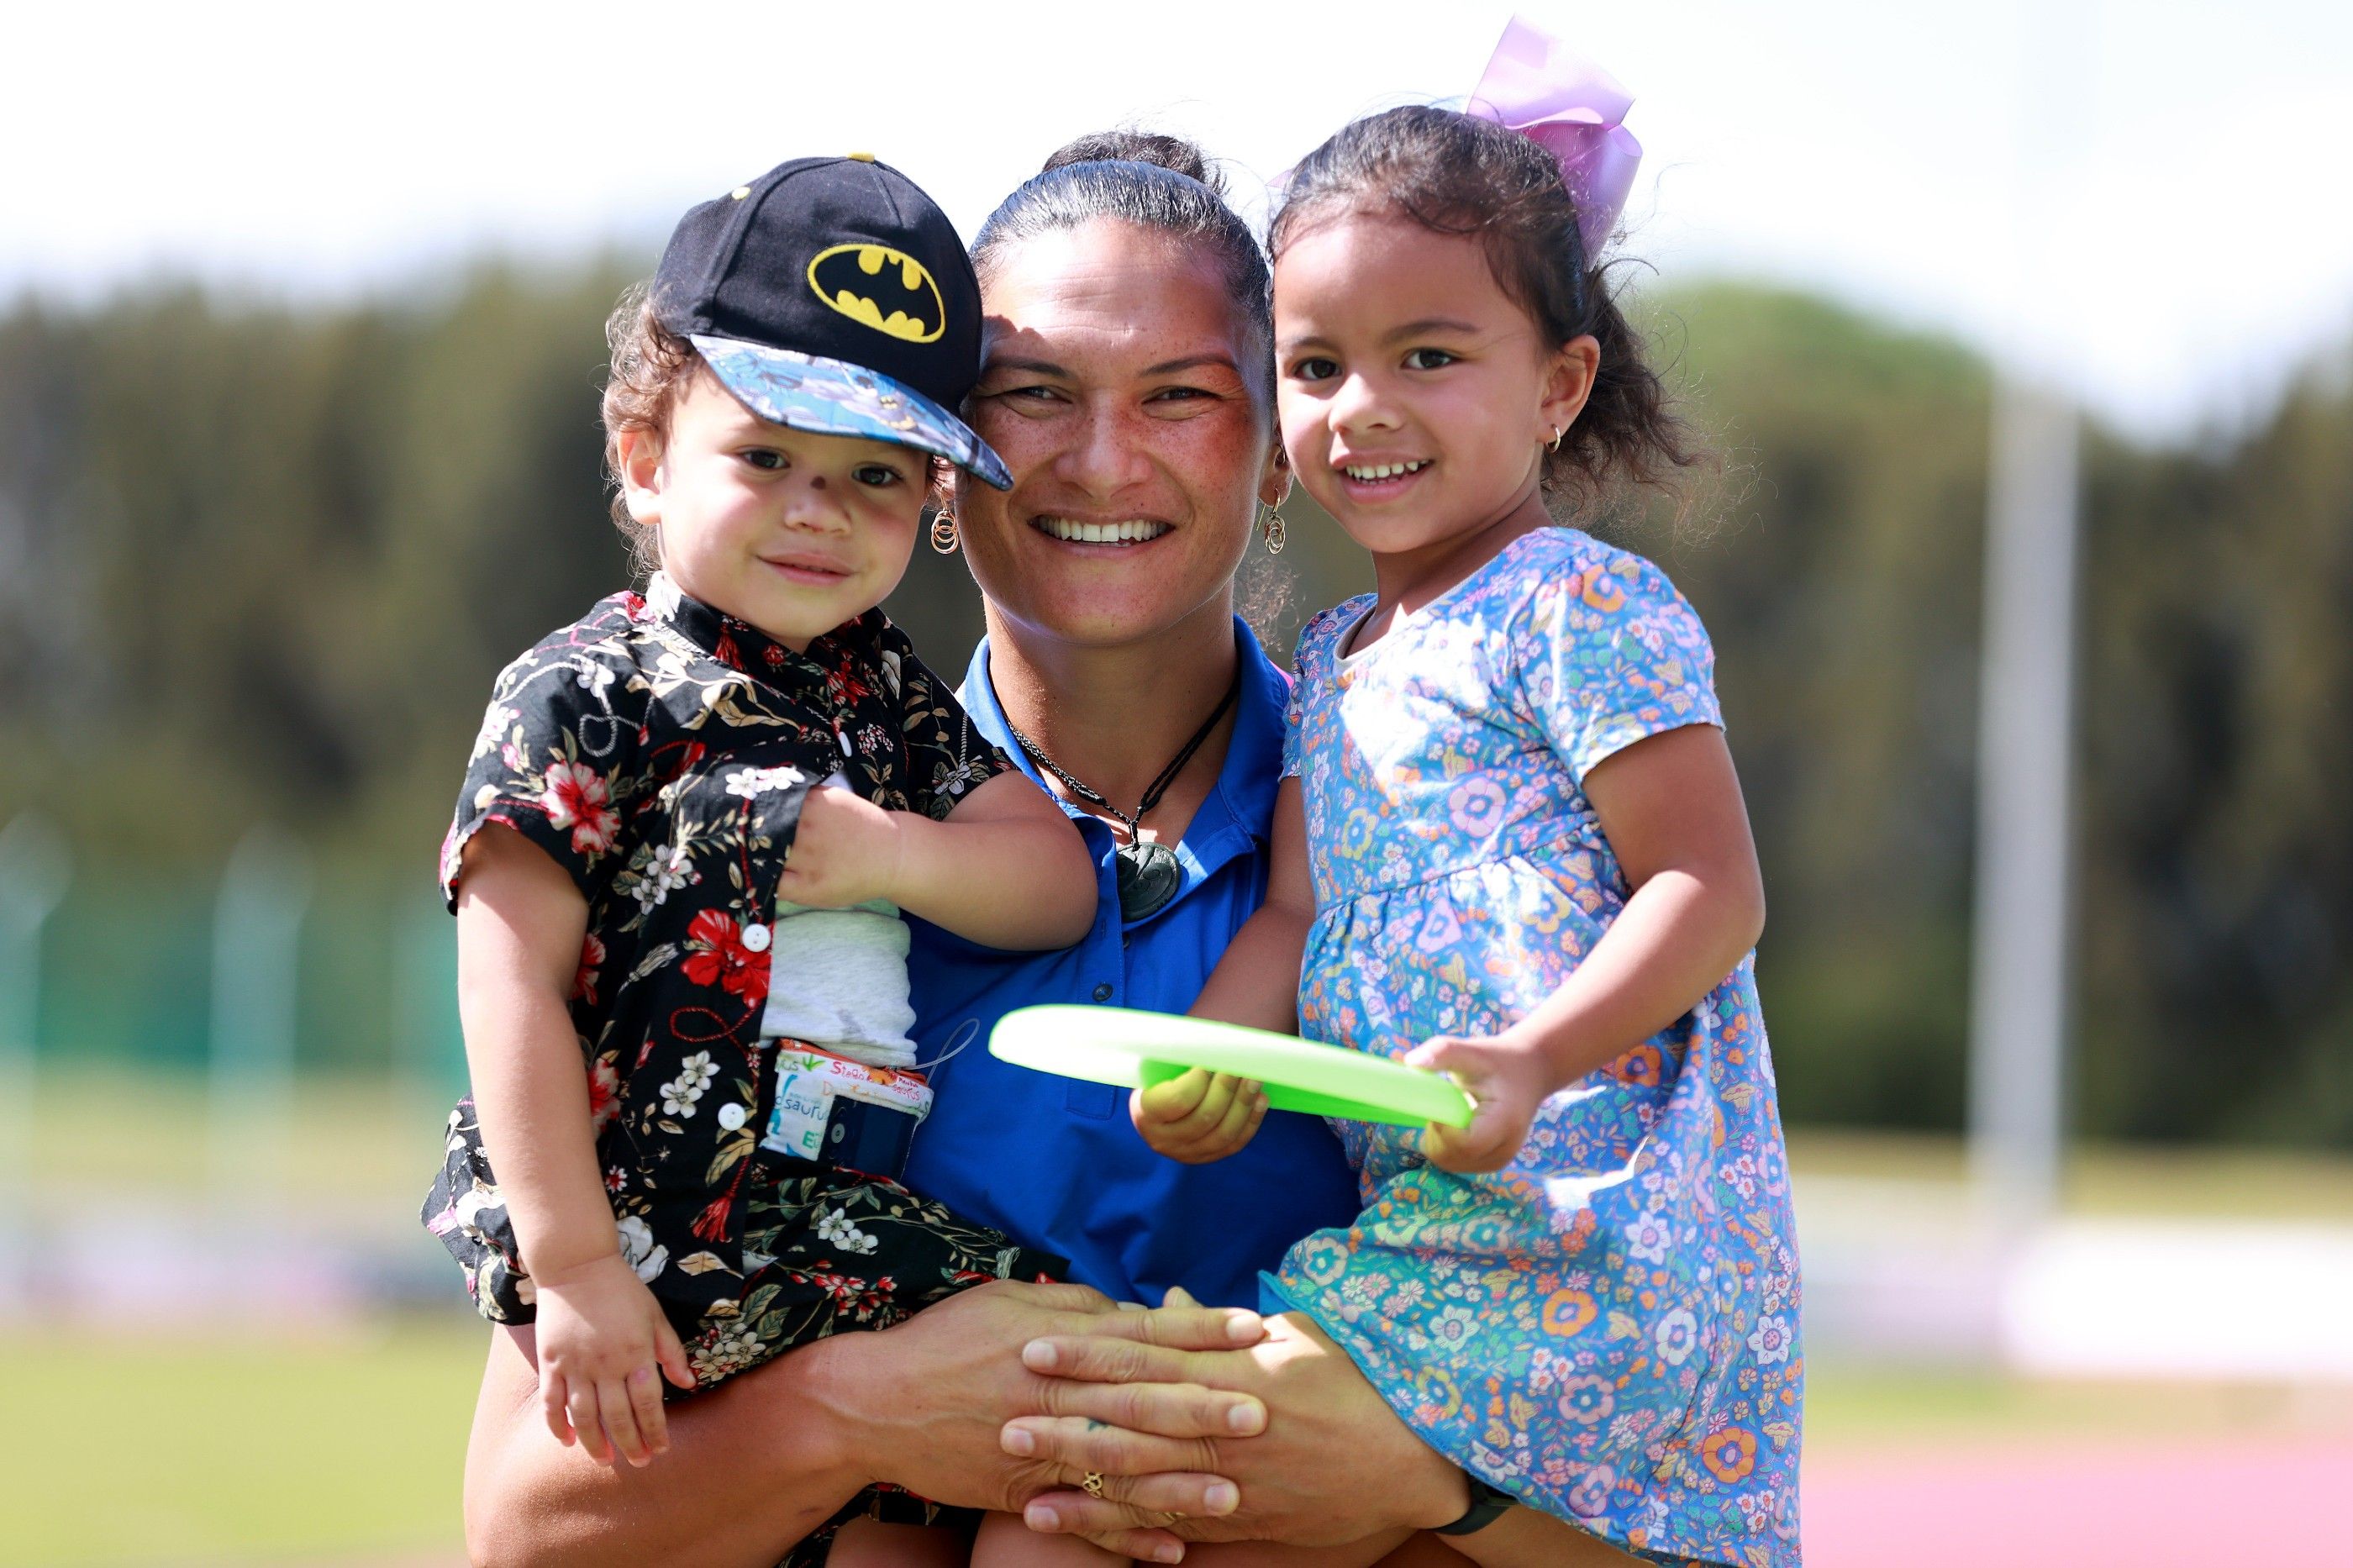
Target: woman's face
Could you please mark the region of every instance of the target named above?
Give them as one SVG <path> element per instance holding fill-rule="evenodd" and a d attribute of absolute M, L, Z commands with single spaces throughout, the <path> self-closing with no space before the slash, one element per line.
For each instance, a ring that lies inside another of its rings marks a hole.
<path fill-rule="evenodd" d="M 997 614 L 1050 638 L 1105 647 L 1143 640 L 1210 607 L 1223 613 L 1261 502 L 1277 503 L 1289 486 L 1273 437 L 1271 411 L 1243 369 L 1260 351 L 1209 248 L 1108 218 L 1008 245 L 994 252 L 983 285 L 985 321 L 982 374 L 968 408 L 971 425 L 1004 458 L 1015 482 L 1008 493 L 961 479 L 956 509 L 964 550 L 976 580 Z"/>

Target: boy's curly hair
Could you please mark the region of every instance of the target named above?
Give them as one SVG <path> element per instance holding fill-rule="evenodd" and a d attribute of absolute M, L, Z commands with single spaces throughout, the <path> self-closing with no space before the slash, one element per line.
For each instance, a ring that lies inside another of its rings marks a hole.
<path fill-rule="evenodd" d="M 667 441 L 674 397 L 701 369 L 702 359 L 687 338 L 664 327 L 657 318 L 647 284 L 640 282 L 624 292 L 605 325 L 611 363 L 600 405 L 606 434 L 606 467 L 612 491 L 612 519 L 628 544 L 633 563 L 641 575 L 649 575 L 660 566 L 657 531 L 630 516 L 622 485 L 619 439 L 625 433 L 648 434 Z"/>

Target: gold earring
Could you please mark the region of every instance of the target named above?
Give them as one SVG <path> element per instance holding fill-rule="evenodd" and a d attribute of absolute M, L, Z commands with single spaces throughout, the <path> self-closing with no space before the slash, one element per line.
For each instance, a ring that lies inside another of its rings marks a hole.
<path fill-rule="evenodd" d="M 1284 548 L 1286 541 L 1285 524 L 1278 508 L 1270 508 L 1262 526 L 1263 536 L 1269 553 L 1279 555 Z"/>
<path fill-rule="evenodd" d="M 945 556 L 956 553 L 959 544 L 957 521 L 952 511 L 944 508 L 936 511 L 930 528 L 930 543 L 934 552 Z"/>

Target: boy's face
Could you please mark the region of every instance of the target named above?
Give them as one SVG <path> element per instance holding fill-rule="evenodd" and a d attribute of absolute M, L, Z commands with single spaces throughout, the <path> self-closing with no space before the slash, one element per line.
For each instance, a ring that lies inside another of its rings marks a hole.
<path fill-rule="evenodd" d="M 667 442 L 645 436 L 622 437 L 621 466 L 625 496 L 633 517 L 656 530 L 663 568 L 684 593 L 760 629 L 796 651 L 879 603 L 897 585 L 909 563 L 929 484 L 930 458 L 913 448 L 876 441 L 807 434 L 765 421 L 743 407 L 707 372 L 695 374 L 672 401 Z"/>

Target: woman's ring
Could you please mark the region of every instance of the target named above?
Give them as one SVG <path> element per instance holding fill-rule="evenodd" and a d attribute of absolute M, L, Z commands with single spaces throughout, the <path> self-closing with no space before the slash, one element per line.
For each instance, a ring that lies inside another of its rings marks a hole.
<path fill-rule="evenodd" d="M 1082 1490 L 1092 1499 L 1100 1500 L 1104 1497 L 1103 1476 L 1099 1472 L 1092 1470 L 1085 1472 L 1081 1484 Z"/>

